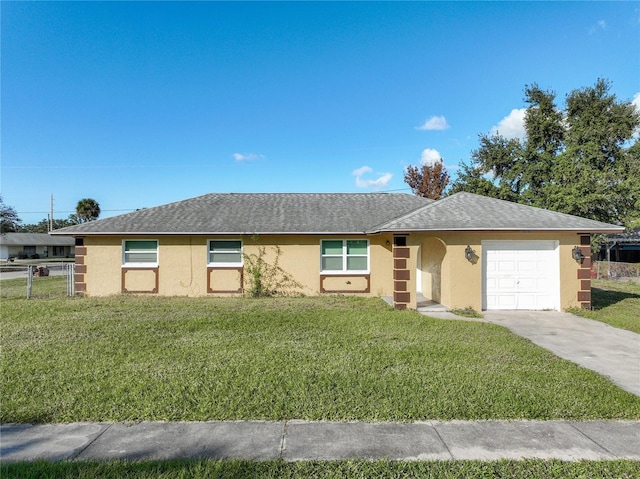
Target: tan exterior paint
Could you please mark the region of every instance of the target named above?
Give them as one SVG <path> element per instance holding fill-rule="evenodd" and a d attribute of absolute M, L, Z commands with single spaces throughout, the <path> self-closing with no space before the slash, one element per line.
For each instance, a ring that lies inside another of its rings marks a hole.
<path fill-rule="evenodd" d="M 239 273 L 236 269 L 208 267 L 207 262 L 208 253 L 207 244 L 209 239 L 225 239 L 225 237 L 209 236 L 113 237 L 91 237 L 84 238 L 86 253 L 84 257 L 86 294 L 90 296 L 102 296 L 120 293 L 124 290 L 141 292 L 148 291 L 153 279 L 151 270 L 137 272 L 135 267 L 122 268 L 123 239 L 155 239 L 159 240 L 158 255 L 158 294 L 172 296 L 227 295 L 231 293 L 208 293 L 208 288 L 215 291 L 236 291 L 239 287 Z M 309 236 L 279 235 L 255 237 L 229 237 L 243 240 L 243 252 L 247 255 L 257 255 L 261 247 L 265 247 L 266 261 L 272 263 L 275 258 L 275 246 L 280 247 L 279 266 L 303 285 L 299 292 L 306 295 L 320 294 L 320 240 L 325 239 L 362 239 L 354 236 Z M 368 281 L 370 292 L 361 294 L 378 296 L 389 294 L 392 289 L 392 267 L 391 246 L 385 243 L 392 240 L 392 235 L 377 235 L 364 237 L 369 240 L 370 254 L 370 271 L 374 272 L 367 281 L 360 275 L 343 276 L 327 274 L 324 283 L 325 290 L 355 291 L 363 289 Z"/>
<path fill-rule="evenodd" d="M 279 265 L 302 285 L 299 292 L 306 295 L 320 294 L 322 287 L 327 291 L 363 291 L 368 285 L 369 293 L 352 293 L 367 296 L 394 296 L 394 284 L 393 235 L 389 233 L 369 236 L 267 235 L 258 237 L 182 236 L 138 237 L 108 236 L 103 237 L 91 236 L 83 238 L 87 253 L 83 258 L 85 272 L 86 294 L 92 296 L 119 294 L 125 289 L 129 291 L 149 291 L 157 281 L 159 295 L 176 296 L 193 296 L 238 294 L 241 276 L 247 283 L 247 273 L 241 274 L 238 269 L 219 269 L 207 264 L 207 242 L 211 239 L 242 239 L 245 255 L 257 254 L 260 247 L 264 247 L 268 262 L 274 261 L 276 245 L 281 249 Z M 471 308 L 481 311 L 483 282 L 482 263 L 482 240 L 555 240 L 559 242 L 560 282 L 560 308 L 581 307 L 576 297 L 581 285 L 577 275 L 578 264 L 571 257 L 571 249 L 580 243 L 580 236 L 575 233 L 551 232 L 490 232 L 473 232 L 410 233 L 406 238 L 410 256 L 407 260 L 408 277 L 405 290 L 411 295 L 406 307 L 416 308 L 417 274 L 420 274 L 421 292 L 424 296 L 450 308 Z M 363 239 L 369 239 L 370 255 L 370 273 L 366 279 L 363 275 L 340 276 L 336 275 L 320 275 L 320 243 L 322 239 Z M 134 268 L 127 268 L 124 275 L 122 263 L 122 244 L 124 239 L 155 239 L 159 241 L 158 264 L 156 272 L 148 270 L 136 272 Z M 467 261 L 464 251 L 468 244 L 477 254 L 472 262 Z"/>
<path fill-rule="evenodd" d="M 480 312 L 482 308 L 483 281 L 482 248 L 482 240 L 555 240 L 559 242 L 560 290 L 560 308 L 563 310 L 574 307 L 581 307 L 576 297 L 580 287 L 580 281 L 577 277 L 578 265 L 570 253 L 573 247 L 580 244 L 580 237 L 577 233 L 545 232 L 520 233 L 516 232 L 443 232 L 431 234 L 413 234 L 408 237 L 409 245 L 420 245 L 420 267 L 416 254 L 414 263 L 422 272 L 422 292 L 426 299 L 431 299 L 452 309 L 469 307 Z M 476 255 L 471 263 L 465 257 L 465 249 L 469 245 Z M 439 291 L 437 281 L 438 275 L 440 278 Z"/>
<path fill-rule="evenodd" d="M 125 287 L 127 292 L 142 293 L 153 293 L 157 292 L 158 272 L 156 268 L 127 268 L 122 271 L 123 278 L 122 283 Z"/>

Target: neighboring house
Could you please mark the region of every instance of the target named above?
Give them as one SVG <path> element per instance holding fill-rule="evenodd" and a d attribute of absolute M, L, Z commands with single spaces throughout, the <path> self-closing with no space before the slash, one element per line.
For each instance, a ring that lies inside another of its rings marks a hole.
<path fill-rule="evenodd" d="M 73 238 L 54 236 L 48 234 L 30 233 L 2 233 L 0 236 L 0 259 L 6 260 L 10 258 L 70 258 L 74 257 L 75 242 Z"/>
<path fill-rule="evenodd" d="M 605 261 L 609 261 L 629 263 L 640 263 L 640 228 L 636 228 L 635 230 L 622 233 L 609 235 L 605 238 L 606 242 L 602 244 L 598 259 Z"/>
<path fill-rule="evenodd" d="M 407 194 L 372 193 L 368 194 L 211 194 L 54 231 L 53 235 L 69 235 L 76 238 L 76 291 L 96 297 L 124 292 L 196 296 L 241 294 L 245 285 L 244 256 L 264 247 L 268 253 L 280 247 L 279 265 L 302 285 L 301 294 L 335 293 L 393 297 L 393 304 L 400 309 L 417 307 L 418 298 L 430 300 L 450 308 L 497 309 L 561 309 L 590 306 L 590 233 L 621 233 L 617 226 L 467 193 L 458 193 L 436 202 Z"/>

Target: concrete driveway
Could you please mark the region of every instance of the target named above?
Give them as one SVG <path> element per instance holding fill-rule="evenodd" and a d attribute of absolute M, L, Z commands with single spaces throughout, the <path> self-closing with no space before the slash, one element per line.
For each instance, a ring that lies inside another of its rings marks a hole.
<path fill-rule="evenodd" d="M 640 335 L 629 331 L 613 327 L 604 323 L 576 316 L 568 313 L 553 311 L 483 311 L 484 321 L 504 326 L 516 334 L 523 337 L 563 358 L 608 377 L 616 384 L 627 391 L 640 396 Z"/>

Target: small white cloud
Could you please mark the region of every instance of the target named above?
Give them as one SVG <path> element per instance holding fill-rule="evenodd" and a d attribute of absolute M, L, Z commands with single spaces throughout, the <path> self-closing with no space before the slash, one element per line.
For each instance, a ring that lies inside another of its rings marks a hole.
<path fill-rule="evenodd" d="M 602 19 L 596 22 L 596 25 L 592 26 L 589 30 L 589 34 L 591 35 L 601 30 L 606 30 L 607 26 L 606 21 Z"/>
<path fill-rule="evenodd" d="M 526 136 L 526 132 L 524 122 L 525 118 L 526 108 L 520 109 L 513 109 L 510 114 L 501 120 L 497 125 L 492 127 L 491 132 L 493 134 L 498 134 L 508 139 L 513 139 L 517 138 L 522 139 Z"/>
<path fill-rule="evenodd" d="M 353 175 L 358 177 L 363 175 L 363 174 L 372 172 L 373 171 L 372 168 L 371 168 L 367 166 L 363 166 L 363 167 L 357 169 L 352 172 Z"/>
<path fill-rule="evenodd" d="M 422 165 L 428 165 L 433 166 L 437 162 L 442 161 L 442 156 L 436 149 L 427 148 L 422 151 L 421 156 L 421 161 L 420 159 Z"/>
<path fill-rule="evenodd" d="M 373 171 L 369 166 L 364 166 L 353 171 L 352 173 L 356 178 L 356 186 L 360 188 L 370 188 L 376 190 L 386 187 L 392 178 L 393 175 L 390 173 L 385 173 L 381 174 L 377 179 L 373 180 L 367 179 L 363 179 L 362 176 Z"/>
<path fill-rule="evenodd" d="M 439 131 L 448 129 L 450 126 L 447 122 L 445 116 L 433 116 L 425 121 L 423 125 L 415 127 L 415 129 L 424 131 L 437 130 Z"/>
<path fill-rule="evenodd" d="M 233 156 L 235 160 L 240 162 L 245 161 L 260 160 L 265 159 L 265 156 L 261 154 L 249 153 L 234 153 Z"/>

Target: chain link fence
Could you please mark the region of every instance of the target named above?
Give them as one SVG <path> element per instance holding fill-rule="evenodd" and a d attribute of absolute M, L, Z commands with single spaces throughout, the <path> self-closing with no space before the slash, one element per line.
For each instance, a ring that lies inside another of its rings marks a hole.
<path fill-rule="evenodd" d="M 49 263 L 19 264 L 8 264 L 0 266 L 0 287 L 2 298 L 18 297 L 37 298 L 48 298 L 70 296 L 74 296 L 75 274 L 75 265 L 71 262 L 53 262 Z"/>
<path fill-rule="evenodd" d="M 628 263 L 604 261 L 594 261 L 592 268 L 592 276 L 596 279 L 607 279 L 627 281 L 629 280 L 637 282 L 640 282 L 640 263 Z"/>

